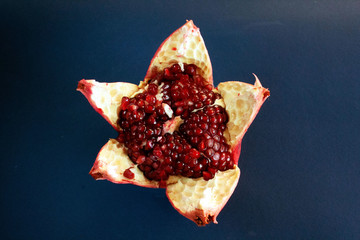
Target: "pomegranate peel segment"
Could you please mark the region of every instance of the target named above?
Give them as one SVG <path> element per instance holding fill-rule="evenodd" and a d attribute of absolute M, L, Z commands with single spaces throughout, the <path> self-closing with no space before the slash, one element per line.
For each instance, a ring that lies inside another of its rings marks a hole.
<path fill-rule="evenodd" d="M 256 80 L 254 85 L 246 83 L 233 81 L 220 83 L 218 89 L 225 102 L 225 106 L 229 119 L 225 136 L 228 137 L 229 144 L 232 148 L 232 155 L 236 165 L 240 154 L 241 144 L 241 140 L 257 114 L 265 100 L 269 97 L 270 93 L 268 89 L 263 88 L 257 76 L 255 75 Z"/>
<path fill-rule="evenodd" d="M 194 64 L 198 67 L 199 73 L 209 84 L 213 84 L 212 73 L 212 68 L 210 58 L 203 39 L 198 28 L 194 24 L 192 19 L 185 24 L 170 35 L 160 46 L 152 59 L 144 81 L 146 82 L 165 68 L 175 63 L 179 63 Z"/>
<path fill-rule="evenodd" d="M 230 170 L 217 172 L 214 178 L 206 181 L 202 178 L 181 178 L 177 183 L 167 186 L 166 193 L 172 205 L 179 213 L 193 221 L 198 225 L 201 226 L 205 225 L 211 222 L 217 223 L 216 218 L 219 213 L 232 194 L 237 185 L 240 175 L 240 169 L 236 166 L 235 168 Z"/>
<path fill-rule="evenodd" d="M 144 175 L 137 167 L 129 158 L 126 152 L 125 148 L 123 144 L 114 139 L 110 139 L 103 147 L 100 151 L 92 168 L 89 174 L 97 180 L 102 180 L 106 179 L 114 183 L 129 183 L 134 184 L 140 186 L 154 188 L 158 188 L 159 186 L 158 182 L 154 181 L 151 181 L 144 177 Z M 130 179 L 124 176 L 124 172 L 128 169 L 134 174 L 134 178 Z"/>
<path fill-rule="evenodd" d="M 100 83 L 94 80 L 88 80 L 82 79 L 78 84 L 77 90 L 81 92 L 87 99 L 93 108 L 102 116 L 117 130 L 119 129 L 117 124 L 119 108 L 121 101 L 124 96 L 130 96 L 135 93 L 139 89 L 137 85 L 130 83 L 123 82 L 109 83 Z"/>

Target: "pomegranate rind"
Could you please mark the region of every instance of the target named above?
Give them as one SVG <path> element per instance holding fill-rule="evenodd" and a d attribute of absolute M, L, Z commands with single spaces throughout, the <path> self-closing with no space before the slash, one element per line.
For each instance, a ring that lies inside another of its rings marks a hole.
<path fill-rule="evenodd" d="M 235 164 L 237 164 L 239 158 L 241 146 L 241 141 L 244 135 L 256 116 L 265 100 L 269 97 L 270 93 L 268 89 L 264 88 L 255 74 L 254 75 L 256 79 L 254 85 L 241 82 L 232 81 L 220 83 L 218 86 L 218 90 L 223 98 L 225 105 L 225 109 L 228 115 L 229 119 L 227 126 L 225 137 L 231 147 L 232 156 L 234 160 Z"/>
<path fill-rule="evenodd" d="M 199 225 L 205 225 L 211 222 L 217 223 L 216 218 L 221 210 L 232 194 L 236 186 L 240 176 L 240 171 L 236 165 L 234 169 L 217 172 L 213 179 L 206 181 L 202 178 L 195 179 L 178 176 L 170 176 L 166 183 L 167 187 L 167 195 L 170 202 L 179 213 L 193 221 Z M 237 165 L 241 144 L 241 140 L 243 136 L 265 100 L 269 95 L 269 91 L 261 86 L 260 82 L 256 77 L 256 81 L 254 85 L 240 82 L 225 82 L 219 84 L 217 91 L 222 95 L 223 99 L 219 99 L 215 104 L 224 106 L 229 116 L 229 121 L 227 124 L 227 131 L 229 133 L 224 135 L 230 144 L 233 158 Z M 114 183 L 123 184 L 127 183 L 150 188 L 160 188 L 159 182 L 148 180 L 127 155 L 125 146 L 114 139 L 110 139 L 100 151 L 90 172 L 93 177 L 98 180 L 107 180 Z M 123 83 L 100 83 L 93 80 L 81 80 L 83 86 L 79 89 L 89 100 L 95 110 L 100 109 L 102 116 L 106 119 L 112 119 L 112 123 L 116 124 L 118 118 L 117 113 L 123 96 L 132 96 L 142 89 L 133 87 L 130 91 L 124 93 Z M 130 169 L 134 174 L 134 179 L 129 179 L 124 176 L 125 169 Z M 116 113 L 116 117 L 112 118 L 105 114 Z M 201 190 L 207 192 L 202 194 Z M 195 193 L 192 195 L 188 194 L 191 192 Z M 102 95 L 107 96 L 102 99 Z M 112 111 L 105 110 L 110 108 Z M 98 95 L 93 97 L 92 94 Z"/>
<path fill-rule="evenodd" d="M 144 80 L 137 86 L 130 83 L 99 83 L 93 80 L 80 80 L 77 90 L 82 92 L 96 111 L 100 114 L 118 131 L 118 115 L 121 101 L 124 96 L 130 97 L 146 89 L 147 82 L 159 72 L 175 63 L 184 64 L 194 64 L 198 66 L 197 72 L 209 83 L 213 84 L 212 73 L 212 68 L 209 56 L 199 30 L 192 21 L 188 22 L 168 37 L 160 46 L 151 62 Z M 211 222 L 217 223 L 216 218 L 232 194 L 239 180 L 240 171 L 236 164 L 233 169 L 216 173 L 214 178 L 206 181 L 202 178 L 195 179 L 178 176 L 170 176 L 165 185 L 167 197 L 176 210 L 199 225 L 205 225 Z M 232 157 L 237 165 L 240 152 L 242 138 L 265 100 L 269 95 L 269 91 L 261 86 L 260 82 L 255 75 L 256 81 L 254 85 L 238 82 L 227 82 L 219 84 L 218 91 L 224 99 L 215 103 L 224 105 L 229 117 L 226 133 L 224 135 L 231 147 Z M 148 180 L 127 155 L 125 146 L 114 139 L 110 139 L 100 151 L 90 173 L 96 180 L 105 179 L 115 183 L 128 183 L 140 186 L 154 188 L 160 187 L 160 182 Z M 130 170 L 135 175 L 131 180 L 123 175 L 126 170 Z M 170 123 L 166 126 L 171 130 L 175 129 L 177 124 Z M 236 110 L 239 105 L 241 110 Z"/>
<path fill-rule="evenodd" d="M 217 223 L 216 218 L 229 199 L 236 187 L 240 176 L 240 169 L 236 166 L 236 168 L 225 171 L 219 171 L 216 173 L 214 178 L 207 181 L 202 178 L 181 178 L 175 183 L 167 186 L 166 193 L 169 200 L 174 208 L 181 214 L 196 223 L 197 225 L 202 226 L 212 222 Z"/>
<path fill-rule="evenodd" d="M 155 181 L 151 181 L 147 179 L 144 175 L 130 159 L 127 154 L 126 150 L 123 144 L 114 139 L 110 139 L 102 148 L 99 153 L 91 170 L 90 171 L 90 175 L 97 180 L 103 180 L 105 179 L 114 183 L 123 184 L 128 183 L 144 187 L 155 188 L 159 188 L 159 183 Z M 134 178 L 130 179 L 124 176 L 124 172 L 128 169 L 134 174 Z"/>
<path fill-rule="evenodd" d="M 146 82 L 155 76 L 159 72 L 175 63 L 195 64 L 198 67 L 197 71 L 209 84 L 213 84 L 211 61 L 203 39 L 198 28 L 194 24 L 192 19 L 185 24 L 170 35 L 160 46 L 152 59 L 144 81 Z"/>
<path fill-rule="evenodd" d="M 88 80 L 82 79 L 78 84 L 77 90 L 81 92 L 87 99 L 93 108 L 108 122 L 117 130 L 119 130 L 119 127 L 117 123 L 120 104 L 123 97 L 125 96 L 129 97 L 139 90 L 139 87 L 135 84 L 123 82 L 109 83 L 100 83 L 94 80 Z"/>

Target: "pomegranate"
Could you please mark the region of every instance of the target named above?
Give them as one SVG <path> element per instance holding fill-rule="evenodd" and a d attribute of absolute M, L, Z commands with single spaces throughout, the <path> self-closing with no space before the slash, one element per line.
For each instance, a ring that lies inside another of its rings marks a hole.
<path fill-rule="evenodd" d="M 221 82 L 216 89 L 213 85 L 211 61 L 198 28 L 190 20 L 184 25 L 168 37 L 157 50 L 144 79 L 138 86 L 130 83 L 100 83 L 93 80 L 80 80 L 77 90 L 83 93 L 95 110 L 101 114 L 115 129 L 119 134 L 117 139 L 110 139 L 100 151 L 90 173 L 96 179 L 106 179 L 115 183 L 129 183 L 144 187 L 159 188 L 166 188 L 166 194 L 174 208 L 183 215 L 201 226 L 212 222 L 217 223 L 216 218 L 234 190 L 240 177 L 240 171 L 237 165 L 240 152 L 241 140 L 265 100 L 269 95 L 269 91 L 263 87 L 257 77 L 254 85 L 240 82 Z"/>

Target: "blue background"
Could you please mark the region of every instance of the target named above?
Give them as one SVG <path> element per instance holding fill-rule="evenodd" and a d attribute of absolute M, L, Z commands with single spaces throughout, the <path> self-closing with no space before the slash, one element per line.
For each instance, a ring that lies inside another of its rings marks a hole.
<path fill-rule="evenodd" d="M 0 239 L 360 239 L 360 164 L 359 160 L 360 80 L 360 1 L 354 1 L 186 1 L 2 1 L 0 2 L 1 138 L 1 158 Z M 172 32 L 185 23 L 185 19 L 192 19 L 201 30 L 212 61 L 215 82 L 237 80 L 253 83 L 252 73 L 256 73 L 265 87 L 270 88 L 271 94 L 244 138 L 239 164 L 242 170 L 239 185 L 218 218 L 219 224 L 200 228 L 176 212 L 171 206 L 162 189 L 147 189 L 129 185 L 118 185 L 105 181 L 94 181 L 88 173 L 99 150 L 117 132 L 92 109 L 84 97 L 75 91 L 78 81 L 83 78 L 93 78 L 105 82 L 126 81 L 136 83 L 143 79 L 151 59 L 160 43 Z"/>

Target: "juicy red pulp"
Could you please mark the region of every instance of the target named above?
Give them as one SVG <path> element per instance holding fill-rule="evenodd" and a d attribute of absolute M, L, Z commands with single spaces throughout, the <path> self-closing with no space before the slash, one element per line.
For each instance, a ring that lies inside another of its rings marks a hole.
<path fill-rule="evenodd" d="M 174 64 L 149 81 L 149 83 L 143 92 L 136 94 L 133 98 L 124 97 L 121 104 L 118 123 L 121 128 L 118 139 L 125 144 L 130 158 L 145 175 L 149 179 L 163 182 L 168 179 L 170 175 L 180 175 L 193 178 L 202 177 L 206 180 L 212 179 L 218 170 L 222 171 L 233 168 L 234 163 L 230 156 L 229 147 L 223 135 L 228 118 L 224 108 L 213 103 L 222 96 L 212 91 L 214 86 L 207 84 L 197 72 L 197 68 L 194 64 L 184 66 L 183 71 L 179 64 Z M 177 131 L 172 133 L 166 132 L 163 126 L 174 120 L 175 115 L 184 120 Z M 133 175 L 127 173 L 125 177 Z"/>

